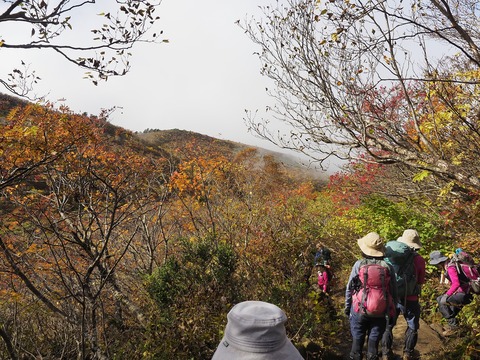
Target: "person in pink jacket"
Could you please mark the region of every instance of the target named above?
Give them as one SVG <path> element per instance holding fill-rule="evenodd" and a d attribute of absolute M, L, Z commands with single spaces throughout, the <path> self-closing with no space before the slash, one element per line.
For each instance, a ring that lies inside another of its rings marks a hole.
<path fill-rule="evenodd" d="M 319 289 L 323 291 L 324 293 L 328 294 L 329 290 L 330 279 L 330 275 L 328 269 L 323 265 L 318 265 L 317 268 L 317 272 L 318 278 L 317 283 L 319 287 Z"/>
<path fill-rule="evenodd" d="M 433 251 L 430 255 L 430 264 L 435 265 L 445 272 L 445 277 L 450 281 L 450 287 L 444 294 L 437 297 L 439 311 L 446 320 L 447 322 L 447 328 L 443 333 L 444 336 L 448 336 L 454 333 L 458 326 L 457 316 L 463 307 L 468 304 L 473 300 L 472 294 L 468 293 L 469 284 L 468 283 L 460 281 L 456 265 L 451 263 L 449 258 L 439 251 Z"/>

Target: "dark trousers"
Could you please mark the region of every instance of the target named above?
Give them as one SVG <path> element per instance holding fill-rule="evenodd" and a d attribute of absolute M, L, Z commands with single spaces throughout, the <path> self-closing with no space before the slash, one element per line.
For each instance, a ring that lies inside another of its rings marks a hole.
<path fill-rule="evenodd" d="M 437 297 L 439 311 L 446 320 L 449 325 L 453 326 L 457 326 L 457 321 L 456 317 L 463 307 L 468 304 L 473 300 L 473 296 L 471 294 L 467 294 L 459 292 L 445 298 L 444 295 Z"/>
<path fill-rule="evenodd" d="M 350 354 L 351 359 L 357 360 L 358 359 L 362 359 L 363 346 L 368 333 L 367 352 L 367 358 L 375 358 L 378 353 L 378 346 L 386 327 L 387 322 L 386 317 L 370 317 L 360 313 L 352 312 L 349 319 L 350 321 L 350 328 L 353 341 L 352 342 L 352 346 Z"/>
<path fill-rule="evenodd" d="M 407 329 L 405 333 L 405 342 L 403 351 L 412 356 L 418 339 L 418 331 L 420 324 L 419 324 L 421 309 L 418 301 L 408 301 L 407 299 L 405 306 L 402 304 L 397 304 L 396 311 L 396 315 L 387 326 L 382 338 L 382 354 L 390 353 L 393 345 L 393 328 L 396 324 L 399 314 L 402 313 L 407 323 Z"/>

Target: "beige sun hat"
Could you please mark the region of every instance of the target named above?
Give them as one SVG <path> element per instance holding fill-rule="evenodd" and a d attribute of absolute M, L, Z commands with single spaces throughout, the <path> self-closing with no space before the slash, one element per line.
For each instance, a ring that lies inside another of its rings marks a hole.
<path fill-rule="evenodd" d="M 214 354 L 212 360 L 303 360 L 303 358 L 287 336 L 286 331 L 285 324 L 287 317 L 283 310 L 273 304 L 260 301 L 244 301 L 234 306 L 227 315 L 227 323 L 223 337 Z"/>
<path fill-rule="evenodd" d="M 385 246 L 383 240 L 377 232 L 371 232 L 366 235 L 358 240 L 357 242 L 362 252 L 366 255 L 374 257 L 380 257 L 384 256 L 385 250 Z"/>
<path fill-rule="evenodd" d="M 396 240 L 403 243 L 404 243 L 410 247 L 419 250 L 422 246 L 422 244 L 419 235 L 417 231 L 413 229 L 406 229 L 403 233 L 403 235 Z"/>

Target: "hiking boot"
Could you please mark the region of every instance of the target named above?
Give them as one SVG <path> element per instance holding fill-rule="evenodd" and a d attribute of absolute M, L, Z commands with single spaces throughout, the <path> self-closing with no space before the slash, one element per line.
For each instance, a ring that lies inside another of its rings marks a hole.
<path fill-rule="evenodd" d="M 363 356 L 363 354 L 361 353 L 353 353 L 352 355 L 351 353 L 349 359 L 352 360 L 362 360 Z"/>
<path fill-rule="evenodd" d="M 392 351 L 387 351 L 389 352 L 385 352 L 383 353 L 382 351 L 382 360 L 392 360 L 394 359 L 394 355 Z"/>
<path fill-rule="evenodd" d="M 445 331 L 442 332 L 442 334 L 444 337 L 448 337 L 456 335 L 458 332 L 458 327 L 454 327 L 450 326 L 448 327 L 447 327 Z"/>

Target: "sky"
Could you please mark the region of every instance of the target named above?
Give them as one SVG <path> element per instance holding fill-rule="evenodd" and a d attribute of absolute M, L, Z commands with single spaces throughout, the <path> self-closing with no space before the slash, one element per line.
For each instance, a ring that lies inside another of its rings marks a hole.
<path fill-rule="evenodd" d="M 112 77 L 96 86 L 83 78 L 84 71 L 75 67 L 53 52 L 41 51 L 2 50 L 2 73 L 19 64 L 20 59 L 29 64 L 42 79 L 37 89 L 40 93 L 48 93 L 48 100 L 67 105 L 75 112 L 85 112 L 95 115 L 103 108 L 119 107 L 109 119 L 112 124 L 134 131 L 142 131 L 146 129 L 179 129 L 192 131 L 218 138 L 281 151 L 273 145 L 250 134 L 244 122 L 245 110 L 258 111 L 261 115 L 268 105 L 272 105 L 273 101 L 267 94 L 265 88 L 272 85 L 267 78 L 260 76 L 260 60 L 253 53 L 260 50 L 235 22 L 262 15 L 258 7 L 270 4 L 273 0 L 164 0 L 156 12 L 160 19 L 156 28 L 164 31 L 164 36 L 170 42 L 158 44 L 139 44 L 133 48 L 132 69 L 124 77 Z"/>

